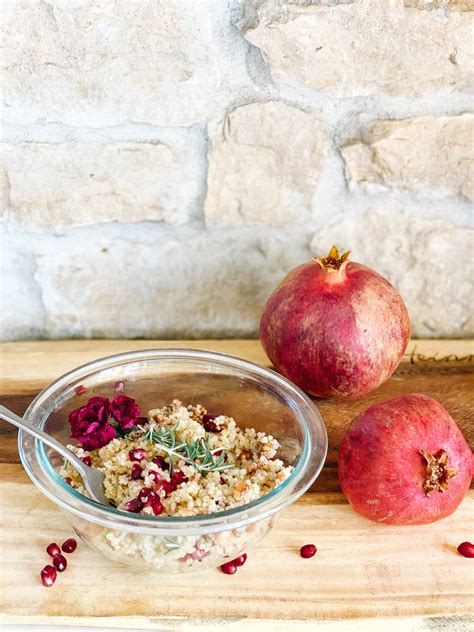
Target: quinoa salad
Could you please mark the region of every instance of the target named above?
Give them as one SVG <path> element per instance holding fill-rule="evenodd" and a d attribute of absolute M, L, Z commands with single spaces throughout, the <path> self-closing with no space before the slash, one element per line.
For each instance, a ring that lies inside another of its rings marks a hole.
<path fill-rule="evenodd" d="M 111 401 L 103 397 L 92 397 L 87 404 L 70 413 L 71 436 L 78 440 L 78 445 L 67 446 L 86 463 L 101 470 L 105 474 L 104 489 L 106 497 L 120 510 L 152 516 L 190 516 L 212 514 L 249 503 L 273 490 L 289 477 L 293 469 L 278 457 L 279 443 L 275 438 L 252 428 L 240 428 L 232 418 L 223 414 L 213 415 L 201 404 L 184 405 L 176 398 L 166 407 L 149 410 L 146 417 L 140 417 L 140 410 L 134 399 L 119 394 Z M 59 472 L 67 483 L 80 492 L 87 496 L 80 474 L 67 462 Z"/>

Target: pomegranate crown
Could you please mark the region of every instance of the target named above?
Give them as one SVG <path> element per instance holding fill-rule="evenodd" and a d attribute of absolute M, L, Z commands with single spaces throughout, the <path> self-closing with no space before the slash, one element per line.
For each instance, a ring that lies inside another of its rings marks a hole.
<path fill-rule="evenodd" d="M 313 258 L 314 263 L 315 262 L 327 271 L 338 271 L 346 265 L 350 255 L 352 251 L 347 251 L 341 255 L 336 245 L 333 245 L 326 257 L 317 257 Z"/>
<path fill-rule="evenodd" d="M 426 472 L 425 479 L 422 486 L 428 498 L 434 490 L 444 493 L 448 488 L 449 479 L 456 476 L 456 470 L 448 465 L 449 458 L 447 452 L 443 450 L 436 456 L 422 449 L 420 451 L 426 462 Z"/>

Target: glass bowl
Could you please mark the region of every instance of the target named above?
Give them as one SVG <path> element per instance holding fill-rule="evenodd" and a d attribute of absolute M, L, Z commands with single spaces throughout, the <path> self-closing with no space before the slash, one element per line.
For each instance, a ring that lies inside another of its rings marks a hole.
<path fill-rule="evenodd" d="M 304 493 L 316 479 L 323 466 L 327 450 L 327 435 L 323 420 L 311 400 L 291 382 L 275 372 L 239 358 L 217 353 L 184 349 L 157 349 L 113 355 L 84 365 L 64 375 L 42 391 L 24 413 L 29 422 L 42 428 L 66 444 L 70 443 L 68 417 L 71 410 L 86 403 L 90 397 L 100 395 L 113 398 L 116 381 L 125 381 L 127 394 L 135 398 L 143 411 L 167 405 L 176 398 L 185 403 L 201 403 L 208 409 L 233 417 L 240 427 L 251 427 L 274 436 L 281 445 L 277 455 L 295 468 L 290 477 L 272 491 L 248 504 L 213 514 L 186 517 L 152 516 L 125 512 L 97 503 L 70 487 L 59 474 L 63 459 L 29 434 L 19 431 L 19 450 L 22 463 L 34 484 L 60 508 L 79 537 L 106 556 L 136 569 L 168 572 L 186 572 L 215 567 L 240 555 L 258 542 L 270 529 L 278 513 Z M 85 386 L 86 392 L 77 395 L 75 388 Z"/>

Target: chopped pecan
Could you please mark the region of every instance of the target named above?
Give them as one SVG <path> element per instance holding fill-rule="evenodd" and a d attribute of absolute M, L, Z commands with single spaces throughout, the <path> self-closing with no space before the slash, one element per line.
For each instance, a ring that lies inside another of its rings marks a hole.
<path fill-rule="evenodd" d="M 235 486 L 234 488 L 233 495 L 235 500 L 239 500 L 242 496 L 245 491 L 246 491 L 247 487 L 246 483 L 243 481 L 238 481 Z"/>

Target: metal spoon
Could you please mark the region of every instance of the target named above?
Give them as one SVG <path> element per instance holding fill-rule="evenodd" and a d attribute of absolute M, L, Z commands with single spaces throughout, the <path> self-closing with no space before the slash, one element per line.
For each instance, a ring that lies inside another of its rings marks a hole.
<path fill-rule="evenodd" d="M 71 451 L 53 437 L 1 405 L 0 406 L 0 418 L 12 424 L 30 434 L 52 448 L 73 465 L 75 469 L 79 471 L 83 479 L 84 484 L 92 499 L 102 504 L 111 505 L 104 493 L 104 473 L 97 469 L 87 465 Z"/>

